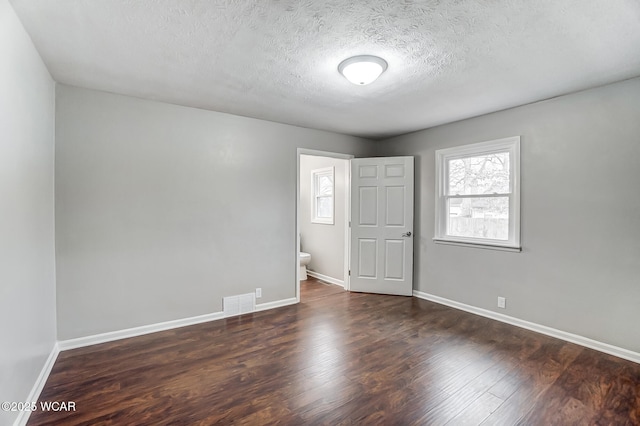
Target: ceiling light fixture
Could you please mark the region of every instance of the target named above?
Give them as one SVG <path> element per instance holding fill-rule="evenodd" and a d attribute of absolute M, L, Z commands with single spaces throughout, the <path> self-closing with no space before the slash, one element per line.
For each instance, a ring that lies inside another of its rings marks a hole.
<path fill-rule="evenodd" d="M 371 83 L 377 79 L 387 68 L 387 63 L 384 59 L 374 56 L 366 55 L 362 55 L 349 58 L 341 62 L 338 67 L 338 71 L 350 82 L 357 85 L 366 85 Z"/>

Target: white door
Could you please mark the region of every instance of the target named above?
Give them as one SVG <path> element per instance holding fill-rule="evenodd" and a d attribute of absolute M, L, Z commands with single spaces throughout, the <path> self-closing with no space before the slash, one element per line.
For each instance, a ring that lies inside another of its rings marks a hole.
<path fill-rule="evenodd" d="M 355 291 L 408 296 L 412 295 L 413 235 L 414 167 L 414 157 L 381 157 L 379 158 L 363 158 L 351 160 L 351 193 L 350 290 Z"/>

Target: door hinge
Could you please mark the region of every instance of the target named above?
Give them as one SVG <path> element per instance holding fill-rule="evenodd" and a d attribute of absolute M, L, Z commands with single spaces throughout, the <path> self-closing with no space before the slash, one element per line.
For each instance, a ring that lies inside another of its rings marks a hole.
<path fill-rule="evenodd" d="M 348 273 L 349 277 L 351 275 L 351 271 L 349 269 Z"/>
<path fill-rule="evenodd" d="M 351 221 L 349 221 L 348 226 L 351 227 Z"/>

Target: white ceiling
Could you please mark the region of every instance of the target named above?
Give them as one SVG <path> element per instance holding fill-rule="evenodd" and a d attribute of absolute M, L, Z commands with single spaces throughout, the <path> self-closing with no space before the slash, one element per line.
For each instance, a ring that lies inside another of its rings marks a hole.
<path fill-rule="evenodd" d="M 409 132 L 640 75 L 640 0 L 277 0 L 10 0 L 56 81 L 66 84 L 360 136 L 380 138 Z M 383 57 L 390 66 L 379 80 L 368 86 L 354 86 L 337 73 L 337 66 L 344 58 L 364 53 Z"/>

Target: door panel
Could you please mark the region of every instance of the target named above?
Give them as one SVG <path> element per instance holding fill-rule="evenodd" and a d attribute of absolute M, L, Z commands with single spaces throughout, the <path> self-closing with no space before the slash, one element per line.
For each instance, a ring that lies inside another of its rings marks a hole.
<path fill-rule="evenodd" d="M 385 279 L 393 279 L 400 280 L 404 279 L 404 273 L 403 269 L 405 244 L 404 240 L 387 240 L 385 248 Z"/>
<path fill-rule="evenodd" d="M 355 291 L 412 296 L 413 238 L 413 214 L 414 184 L 413 179 L 414 157 L 379 157 L 381 158 L 352 159 L 351 220 L 350 290 Z"/>
<path fill-rule="evenodd" d="M 359 187 L 359 211 L 360 211 L 358 224 L 361 226 L 377 226 L 378 222 L 378 187 Z"/>
<path fill-rule="evenodd" d="M 358 176 L 362 178 L 377 178 L 377 173 L 378 169 L 377 166 L 373 166 L 363 165 L 363 166 L 359 168 L 359 172 Z"/>
<path fill-rule="evenodd" d="M 377 241 L 374 239 L 369 239 L 363 238 L 359 239 L 358 276 L 362 278 L 377 278 L 376 274 L 377 268 Z"/>
<path fill-rule="evenodd" d="M 394 186 L 385 188 L 387 197 L 386 202 L 386 226 L 404 226 L 405 216 L 404 204 L 405 194 L 405 186 Z"/>

